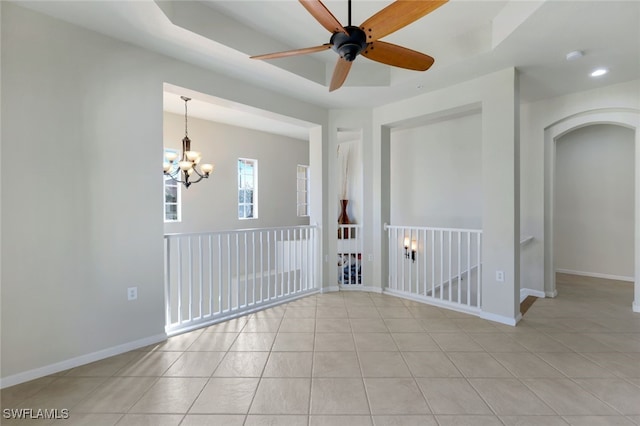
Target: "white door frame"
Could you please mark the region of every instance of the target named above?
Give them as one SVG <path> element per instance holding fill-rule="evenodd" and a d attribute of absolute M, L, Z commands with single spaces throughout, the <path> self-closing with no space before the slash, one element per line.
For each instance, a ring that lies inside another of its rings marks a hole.
<path fill-rule="evenodd" d="M 635 220 L 634 257 L 634 300 L 632 304 L 633 311 L 640 312 L 640 110 L 629 108 L 608 108 L 587 111 L 566 117 L 545 128 L 544 155 L 544 276 L 544 288 L 546 297 L 555 297 L 557 293 L 555 278 L 554 247 L 554 208 L 556 153 L 556 142 L 562 136 L 576 129 L 590 125 L 599 124 L 609 124 L 622 126 L 634 130 L 635 134 L 635 203 L 634 216 Z"/>

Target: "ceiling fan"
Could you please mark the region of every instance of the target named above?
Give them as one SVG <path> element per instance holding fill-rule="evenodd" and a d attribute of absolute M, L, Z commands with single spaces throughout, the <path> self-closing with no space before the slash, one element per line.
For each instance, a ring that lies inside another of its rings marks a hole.
<path fill-rule="evenodd" d="M 341 87 L 346 79 L 353 61 L 360 54 L 369 59 L 381 63 L 411 70 L 424 71 L 430 68 L 434 62 L 434 57 L 397 45 L 378 40 L 421 18 L 446 3 L 449 0 L 398 0 L 373 15 L 359 26 L 351 26 L 351 0 L 348 0 L 348 25 L 343 27 L 335 17 L 320 0 L 298 0 L 315 19 L 332 34 L 329 42 L 318 46 L 253 56 L 252 59 L 272 59 L 307 54 L 326 50 L 330 48 L 337 52 L 339 56 L 330 84 L 329 91 L 333 91 Z"/>

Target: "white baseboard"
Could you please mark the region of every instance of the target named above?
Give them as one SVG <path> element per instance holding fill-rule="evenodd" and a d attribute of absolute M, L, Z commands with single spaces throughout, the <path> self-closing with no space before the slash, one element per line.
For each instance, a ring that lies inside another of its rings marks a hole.
<path fill-rule="evenodd" d="M 337 285 L 332 285 L 334 286 L 329 286 L 323 287 L 320 289 L 320 293 L 336 292 L 340 290 L 340 287 Z"/>
<path fill-rule="evenodd" d="M 515 326 L 519 322 L 522 316 L 519 312 L 516 318 L 512 318 L 483 311 L 480 314 L 480 318 L 495 322 L 496 322 L 511 326 Z"/>
<path fill-rule="evenodd" d="M 383 289 L 379 288 L 370 286 L 361 285 L 345 284 L 340 284 L 339 287 L 340 291 L 358 291 L 371 292 L 381 294 Z"/>
<path fill-rule="evenodd" d="M 585 276 L 590 277 L 607 279 L 623 281 L 632 282 L 636 281 L 634 277 L 622 276 L 609 274 L 605 274 L 592 272 L 578 271 L 563 269 L 556 269 L 556 273 L 562 273 L 574 275 Z"/>
<path fill-rule="evenodd" d="M 59 362 L 2 378 L 0 378 L 0 389 L 22 383 L 42 377 L 57 373 L 65 370 L 83 365 L 147 346 L 161 342 L 167 339 L 167 335 L 163 333 L 112 347 Z"/>
<path fill-rule="evenodd" d="M 467 307 L 459 304 L 445 301 L 430 297 L 408 293 L 387 288 L 382 291 L 383 294 L 387 294 L 405 299 L 419 302 L 434 306 L 440 307 L 472 315 L 479 316 L 480 312 L 478 308 Z"/>
<path fill-rule="evenodd" d="M 545 291 L 545 297 L 550 298 L 554 298 L 558 296 L 557 290 L 552 290 L 554 291 Z"/>
<path fill-rule="evenodd" d="M 540 298 L 545 298 L 546 296 L 545 292 L 542 291 L 525 288 L 521 288 L 520 293 L 520 303 L 521 303 L 529 296 L 534 296 Z"/>

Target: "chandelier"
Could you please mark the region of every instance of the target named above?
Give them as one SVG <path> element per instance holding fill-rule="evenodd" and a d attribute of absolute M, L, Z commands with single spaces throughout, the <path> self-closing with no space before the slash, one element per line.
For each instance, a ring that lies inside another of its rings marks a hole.
<path fill-rule="evenodd" d="M 192 99 L 181 95 L 181 98 L 185 103 L 185 136 L 182 140 L 182 154 L 178 162 L 178 152 L 166 152 L 165 157 L 166 161 L 163 164 L 164 175 L 167 176 L 176 182 L 181 183 L 187 188 L 192 184 L 200 182 L 204 178 L 208 178 L 215 167 L 211 164 L 207 163 L 200 165 L 201 157 L 201 153 L 191 150 L 191 141 L 188 136 L 187 115 L 187 102 Z"/>

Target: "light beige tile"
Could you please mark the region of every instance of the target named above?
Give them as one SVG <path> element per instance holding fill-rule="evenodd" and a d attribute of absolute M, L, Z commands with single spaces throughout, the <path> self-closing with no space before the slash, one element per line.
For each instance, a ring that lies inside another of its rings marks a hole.
<path fill-rule="evenodd" d="M 450 319 L 444 317 L 438 318 L 418 319 L 418 321 L 426 332 L 455 332 L 460 330 L 456 324 Z"/>
<path fill-rule="evenodd" d="M 246 414 L 253 398 L 260 379 L 254 378 L 211 378 L 194 403 L 189 412 L 191 414 Z"/>
<path fill-rule="evenodd" d="M 314 354 L 313 367 L 313 377 L 329 377 L 338 378 L 361 377 L 361 371 L 359 365 L 358 359 L 355 352 L 320 352 L 316 351 Z"/>
<path fill-rule="evenodd" d="M 125 414 L 117 424 L 117 426 L 178 426 L 185 415 L 177 414 Z"/>
<path fill-rule="evenodd" d="M 52 382 L 24 401 L 8 408 L 31 408 L 35 409 L 40 408 L 63 408 L 72 409 L 90 393 L 99 388 L 100 385 L 105 382 L 106 378 L 102 377 L 64 377 L 58 377 Z"/>
<path fill-rule="evenodd" d="M 288 332 L 315 332 L 315 319 L 303 318 L 287 318 L 285 317 L 282 321 L 279 329 L 279 333 Z"/>
<path fill-rule="evenodd" d="M 180 356 L 183 352 L 140 352 L 138 356 L 116 372 L 115 376 L 161 376 Z"/>
<path fill-rule="evenodd" d="M 265 368 L 262 377 L 279 377 L 283 378 L 288 377 L 302 377 L 307 378 L 311 377 L 311 370 L 312 366 L 313 352 L 271 352 Z"/>
<path fill-rule="evenodd" d="M 364 381 L 370 405 L 372 415 L 399 414 L 430 414 L 430 411 L 422 394 L 413 378 L 365 378 Z"/>
<path fill-rule="evenodd" d="M 363 377 L 411 377 L 411 373 L 406 365 L 400 352 L 361 352 L 359 355 L 360 364 Z"/>
<path fill-rule="evenodd" d="M 387 319 L 412 318 L 413 317 L 409 309 L 403 306 L 378 306 L 377 308 L 379 313 L 382 318 Z"/>
<path fill-rule="evenodd" d="M 188 414 L 184 419 L 180 426 L 243 426 L 245 418 L 245 415 L 212 415 L 192 414 Z"/>
<path fill-rule="evenodd" d="M 207 382 L 207 378 L 183 378 L 165 377 L 158 380 L 138 401 L 128 412 L 133 413 L 186 413 L 202 390 Z"/>
<path fill-rule="evenodd" d="M 489 415 L 437 415 L 436 418 L 440 426 L 503 426 L 502 422 L 500 421 L 498 417 Z"/>
<path fill-rule="evenodd" d="M 527 387 L 518 380 L 514 379 L 488 379 L 484 378 L 482 379 L 468 379 L 470 383 L 495 413 L 499 415 L 550 415 L 557 414 L 546 404 L 540 399 Z"/>
<path fill-rule="evenodd" d="M 308 412 L 310 393 L 310 379 L 302 378 L 262 378 L 260 382 L 250 410 L 250 414 L 307 414 Z"/>
<path fill-rule="evenodd" d="M 313 351 L 314 345 L 314 333 L 277 333 L 272 350 L 275 351 Z"/>
<path fill-rule="evenodd" d="M 419 332 L 423 332 L 424 330 L 422 326 L 418 320 L 411 318 L 391 318 L 383 320 L 387 327 L 392 333 L 402 333 Z"/>
<path fill-rule="evenodd" d="M 252 415 L 248 415 L 244 426 L 308 426 L 309 421 L 307 415 Z"/>
<path fill-rule="evenodd" d="M 500 418 L 505 425 L 506 426 L 568 426 L 568 424 L 562 417 L 558 416 L 501 416 Z"/>
<path fill-rule="evenodd" d="M 203 333 L 189 346 L 188 351 L 210 351 L 223 352 L 228 350 L 234 342 L 238 336 L 238 333 L 233 332 L 229 333 L 217 333 Z"/>
<path fill-rule="evenodd" d="M 475 317 L 469 318 L 453 318 L 452 322 L 461 329 L 467 332 L 495 332 L 496 330 L 493 324 L 489 321 Z"/>
<path fill-rule="evenodd" d="M 461 379 L 449 378 L 445 379 L 439 378 L 418 378 L 416 380 L 434 414 L 492 414 L 491 410 L 474 389 L 465 379 Z"/>
<path fill-rule="evenodd" d="M 244 333 L 269 332 L 273 333 L 277 332 L 283 319 L 279 318 L 252 318 L 247 320 L 246 324 L 242 330 Z"/>
<path fill-rule="evenodd" d="M 473 341 L 470 337 L 465 334 L 460 332 L 455 333 L 433 332 L 432 331 L 431 336 L 441 348 L 444 351 L 460 352 L 465 351 L 484 351 L 484 349 L 478 344 Z"/>
<path fill-rule="evenodd" d="M 316 321 L 316 332 L 319 333 L 331 332 L 336 333 L 351 333 L 352 331 L 351 325 L 348 319 L 344 318 L 329 319 L 327 318 L 317 318 Z"/>
<path fill-rule="evenodd" d="M 313 307 L 292 307 L 288 306 L 285 312 L 284 319 L 314 319 L 316 316 L 316 310 L 315 306 Z"/>
<path fill-rule="evenodd" d="M 592 338 L 585 334 L 581 333 L 547 332 L 550 337 L 560 342 L 566 346 L 577 352 L 612 352 L 613 350 L 611 347 L 597 340 Z"/>
<path fill-rule="evenodd" d="M 414 377 L 462 377 L 461 373 L 443 352 L 403 352 L 402 354 L 406 363 Z"/>
<path fill-rule="evenodd" d="M 575 382 L 584 389 L 597 397 L 614 408 L 620 413 L 627 415 L 640 415 L 640 387 L 621 379 L 576 379 Z"/>
<path fill-rule="evenodd" d="M 348 318 L 348 313 L 346 307 L 342 306 L 327 306 L 323 307 L 321 306 L 317 308 L 316 315 L 316 319 L 329 319 L 333 320 L 338 319 L 344 319 Z"/>
<path fill-rule="evenodd" d="M 210 377 L 224 356 L 226 352 L 184 352 L 164 374 L 164 376 L 181 377 Z"/>
<path fill-rule="evenodd" d="M 564 420 L 569 424 L 573 426 L 633 426 L 635 423 L 628 419 L 624 417 L 620 416 L 564 416 Z"/>
<path fill-rule="evenodd" d="M 65 376 L 70 377 L 108 377 L 113 375 L 135 358 L 141 356 L 139 352 L 131 351 L 125 353 L 87 364 L 74 368 L 68 371 Z"/>
<path fill-rule="evenodd" d="M 437 426 L 435 418 L 430 415 L 381 415 L 377 416 L 372 416 L 374 426 Z"/>
<path fill-rule="evenodd" d="M 349 318 L 354 319 L 377 319 L 381 318 L 379 312 L 374 308 L 372 304 L 369 306 L 355 306 L 348 304 L 347 306 L 347 310 Z"/>
<path fill-rule="evenodd" d="M 325 414 L 332 415 L 347 414 L 354 415 L 369 415 L 370 413 L 366 395 L 362 379 L 352 378 L 313 378 L 312 383 L 310 415 L 317 415 Z"/>
<path fill-rule="evenodd" d="M 4 408 L 14 408 L 21 402 L 31 397 L 58 378 L 54 376 L 47 376 L 20 384 L 0 389 L 0 405 Z"/>
<path fill-rule="evenodd" d="M 509 370 L 515 377 L 532 378 L 559 377 L 565 377 L 561 372 L 554 368 L 534 354 L 528 353 L 502 353 L 496 353 L 492 354 L 494 358 Z"/>
<path fill-rule="evenodd" d="M 440 351 L 441 349 L 428 333 L 421 332 L 417 333 L 409 332 L 411 333 L 397 332 L 393 332 L 391 335 L 400 351 L 406 352 L 407 351 Z"/>
<path fill-rule="evenodd" d="M 554 339 L 545 334 L 537 332 L 530 332 L 526 333 L 514 333 L 513 338 L 520 344 L 532 352 L 540 353 L 547 352 L 570 352 L 571 349 Z"/>
<path fill-rule="evenodd" d="M 106 379 L 97 389 L 90 393 L 78 405 L 74 407 L 74 412 L 83 413 L 126 413 L 141 396 L 158 380 L 154 377 L 114 377 Z"/>
<path fill-rule="evenodd" d="M 348 415 L 349 416 L 341 415 L 315 415 L 310 417 L 309 422 L 309 426 L 372 426 L 373 424 L 370 416 Z"/>
<path fill-rule="evenodd" d="M 24 420 L 17 420 L 15 423 L 11 422 L 7 422 L 3 419 L 1 425 L 10 425 L 15 424 L 25 426 L 29 424 L 40 425 L 42 426 L 51 424 L 52 425 L 56 425 L 60 424 L 64 425 L 83 426 L 113 426 L 117 424 L 120 425 L 119 420 L 124 416 L 121 414 L 116 414 L 110 413 L 106 414 L 102 413 L 84 413 L 70 412 L 69 415 L 70 420 L 53 420 L 52 422 L 48 423 L 42 420 L 37 420 L 32 423 L 28 423 Z"/>
<path fill-rule="evenodd" d="M 618 413 L 607 405 L 589 393 L 585 391 L 572 381 L 568 379 L 523 379 L 524 384 L 534 391 L 539 398 L 543 400 L 560 415 L 617 415 Z"/>
<path fill-rule="evenodd" d="M 354 333 L 381 332 L 385 333 L 389 331 L 383 319 L 379 318 L 353 318 L 349 320 Z"/>
<path fill-rule="evenodd" d="M 539 353 L 538 356 L 555 368 L 567 376 L 574 378 L 599 378 L 616 377 L 613 373 L 601 367 L 579 354 L 575 353 Z"/>
<path fill-rule="evenodd" d="M 246 324 L 249 319 L 245 316 L 237 318 L 228 320 L 210 326 L 204 329 L 203 332 L 238 332 L 242 331 Z"/>
<path fill-rule="evenodd" d="M 276 333 L 249 333 L 241 332 L 229 350 L 232 351 L 256 351 L 261 352 L 266 351 L 270 351 L 273 345 L 275 339 Z"/>
<path fill-rule="evenodd" d="M 604 353 L 589 353 L 583 354 L 585 357 L 619 377 L 627 377 L 640 378 L 640 359 L 635 359 L 629 356 L 629 354 L 619 353 L 608 352 Z"/>
<path fill-rule="evenodd" d="M 270 352 L 227 352 L 213 374 L 214 377 L 260 377 L 263 371 Z"/>
<path fill-rule="evenodd" d="M 153 351 L 182 351 L 186 350 L 189 346 L 195 342 L 202 332 L 202 330 L 195 330 L 190 332 L 170 337 L 168 339 L 153 346 Z"/>
<path fill-rule="evenodd" d="M 317 333 L 315 336 L 315 342 L 314 351 L 355 351 L 355 345 L 352 333 Z"/>
<path fill-rule="evenodd" d="M 441 308 L 421 304 L 417 306 L 408 307 L 408 308 L 414 318 L 418 319 L 439 318 L 445 318 Z"/>
<path fill-rule="evenodd" d="M 465 377 L 513 377 L 511 373 L 490 355 L 486 353 L 470 352 L 448 352 L 448 356 Z"/>
<path fill-rule="evenodd" d="M 397 347 L 390 333 L 354 333 L 353 335 L 356 345 L 357 351 L 398 351 Z"/>
<path fill-rule="evenodd" d="M 480 333 L 470 332 L 468 334 L 474 341 L 482 346 L 485 351 L 494 353 L 507 352 L 527 352 L 526 348 L 518 343 L 506 333 L 497 333 L 493 332 L 489 333 L 484 332 Z"/>

